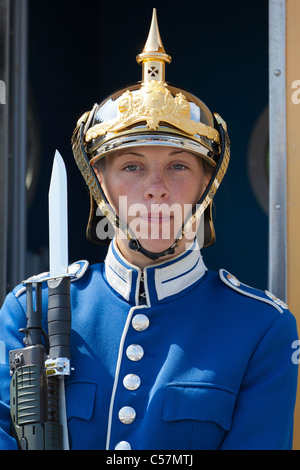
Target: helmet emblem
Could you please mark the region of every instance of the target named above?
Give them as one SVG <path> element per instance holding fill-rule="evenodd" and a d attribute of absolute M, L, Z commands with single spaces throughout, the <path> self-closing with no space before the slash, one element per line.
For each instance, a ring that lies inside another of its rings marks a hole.
<path fill-rule="evenodd" d="M 190 105 L 185 96 L 181 93 L 176 94 L 174 98 L 168 88 L 166 83 L 154 80 L 142 83 L 140 90 L 133 92 L 128 90 L 120 96 L 118 101 L 117 114 L 116 118 L 97 124 L 89 129 L 86 134 L 85 141 L 89 142 L 94 139 L 109 132 L 119 132 L 131 125 L 145 121 L 149 130 L 156 130 L 161 122 L 169 124 L 191 135 L 197 134 L 213 140 L 219 144 L 219 132 L 215 129 L 201 122 L 197 122 L 191 119 Z"/>

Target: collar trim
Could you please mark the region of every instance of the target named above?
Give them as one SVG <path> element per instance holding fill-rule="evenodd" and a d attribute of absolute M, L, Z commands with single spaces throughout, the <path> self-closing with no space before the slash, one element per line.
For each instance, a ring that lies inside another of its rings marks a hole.
<path fill-rule="evenodd" d="M 185 257 L 174 265 L 173 264 L 169 266 L 156 269 L 155 272 L 155 281 L 158 301 L 182 291 L 187 288 L 203 276 L 206 270 L 206 268 L 204 264 L 199 250 L 193 250 Z"/>
<path fill-rule="evenodd" d="M 186 289 L 199 280 L 205 273 L 207 269 L 203 261 L 197 241 L 196 240 L 189 249 L 180 255 L 170 260 L 145 267 L 144 274 L 145 289 L 148 307 L 156 300 L 159 301 L 176 294 Z M 138 306 L 140 280 L 143 273 L 141 269 L 129 263 L 122 255 L 116 245 L 115 239 L 113 240 L 109 247 L 105 263 L 105 272 L 107 280 L 111 287 L 126 300 Z"/>

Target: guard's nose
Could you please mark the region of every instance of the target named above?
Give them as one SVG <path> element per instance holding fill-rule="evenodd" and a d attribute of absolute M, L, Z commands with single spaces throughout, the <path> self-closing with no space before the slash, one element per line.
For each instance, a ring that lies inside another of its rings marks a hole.
<path fill-rule="evenodd" d="M 152 202 L 157 202 L 164 201 L 168 198 L 169 194 L 169 191 L 162 175 L 157 173 L 152 175 L 148 185 L 147 186 L 144 195 L 147 200 L 152 200 Z"/>

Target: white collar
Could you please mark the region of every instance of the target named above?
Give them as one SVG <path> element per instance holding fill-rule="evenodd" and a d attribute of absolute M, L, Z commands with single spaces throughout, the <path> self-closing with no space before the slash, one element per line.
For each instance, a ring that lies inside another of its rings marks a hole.
<path fill-rule="evenodd" d="M 207 269 L 204 264 L 197 241 L 194 242 L 190 248 L 183 253 L 167 261 L 148 266 L 143 270 L 131 264 L 123 257 L 118 248 L 114 239 L 110 245 L 105 262 L 105 274 L 108 282 L 112 288 L 126 300 L 135 305 L 139 305 L 139 292 L 142 275 L 144 275 L 144 282 L 147 304 L 149 306 L 171 296 L 175 295 L 190 287 L 202 277 Z"/>

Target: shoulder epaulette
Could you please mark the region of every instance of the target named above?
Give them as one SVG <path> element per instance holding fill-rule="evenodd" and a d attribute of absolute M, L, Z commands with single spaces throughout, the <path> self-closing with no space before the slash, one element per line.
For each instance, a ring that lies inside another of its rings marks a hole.
<path fill-rule="evenodd" d="M 68 267 L 68 273 L 71 278 L 71 283 L 83 277 L 89 265 L 89 262 L 85 260 L 81 260 L 75 262 Z M 33 276 L 22 282 L 23 286 L 18 289 L 15 295 L 18 299 L 26 290 L 26 283 L 31 282 L 41 282 L 45 281 L 49 278 L 50 274 L 49 272 L 44 272 Z"/>
<path fill-rule="evenodd" d="M 273 294 L 267 290 L 263 291 L 256 289 L 241 282 L 233 275 L 224 269 L 219 269 L 219 275 L 222 281 L 228 286 L 234 290 L 244 295 L 266 303 L 271 305 L 277 309 L 281 314 L 283 311 L 288 309 L 288 305 L 286 303 L 279 299 Z"/>

